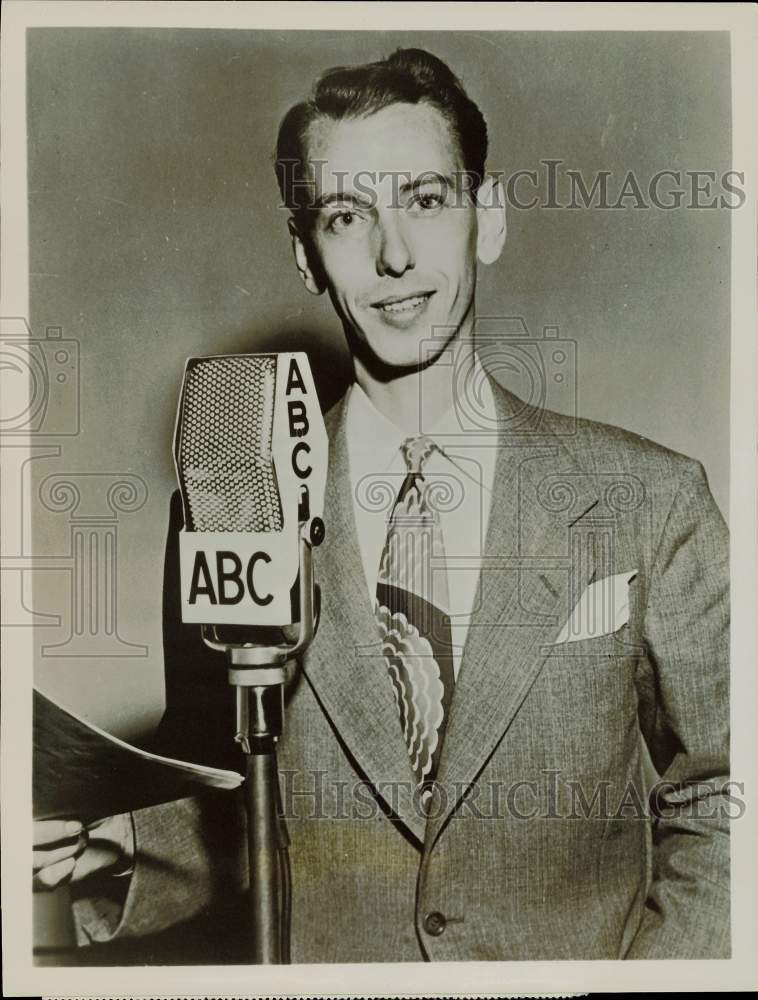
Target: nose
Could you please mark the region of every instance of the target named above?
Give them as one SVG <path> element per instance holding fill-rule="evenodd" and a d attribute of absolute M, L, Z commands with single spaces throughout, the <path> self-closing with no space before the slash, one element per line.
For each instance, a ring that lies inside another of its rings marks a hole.
<path fill-rule="evenodd" d="M 377 228 L 378 238 L 378 246 L 376 250 L 376 265 L 377 273 L 381 276 L 400 276 L 415 266 L 415 261 L 411 246 L 402 230 L 401 224 L 395 213 L 390 212 L 388 216 L 383 219 Z"/>

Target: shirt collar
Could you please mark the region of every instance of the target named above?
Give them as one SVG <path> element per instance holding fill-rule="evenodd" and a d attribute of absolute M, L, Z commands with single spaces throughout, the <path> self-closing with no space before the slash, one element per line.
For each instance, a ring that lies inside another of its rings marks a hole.
<path fill-rule="evenodd" d="M 481 435 L 483 428 L 488 430 L 496 424 L 495 402 L 489 377 L 480 361 L 479 354 L 475 352 L 471 378 L 466 380 L 464 388 L 476 387 L 477 393 L 476 406 L 460 405 L 466 401 L 458 399 L 459 406 L 454 406 L 444 412 L 426 432 L 437 444 L 442 451 L 455 450 L 461 446 L 465 448 L 465 437 L 466 433 Z M 471 410 L 475 411 L 472 419 Z"/>
<path fill-rule="evenodd" d="M 355 381 L 351 387 L 347 404 L 346 425 L 346 433 L 349 465 L 353 482 L 357 483 L 366 475 L 381 473 L 390 469 L 400 452 L 400 447 L 407 435 L 375 407 L 363 389 Z"/>
<path fill-rule="evenodd" d="M 378 410 L 358 383 L 354 382 L 351 386 L 347 403 L 346 431 L 349 465 L 353 482 L 359 482 L 364 476 L 387 471 L 400 460 L 400 445 L 409 436 Z M 426 432 L 438 445 L 442 453 L 459 454 L 465 447 L 466 424 L 455 406 L 444 413 Z M 495 406 L 491 385 L 477 353 L 475 352 L 472 385 L 482 386 L 477 407 L 485 422 L 484 426 L 495 426 Z"/>

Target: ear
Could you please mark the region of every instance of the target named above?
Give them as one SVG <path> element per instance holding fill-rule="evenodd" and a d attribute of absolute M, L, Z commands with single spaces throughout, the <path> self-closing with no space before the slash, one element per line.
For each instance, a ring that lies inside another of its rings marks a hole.
<path fill-rule="evenodd" d="M 289 218 L 288 224 L 296 266 L 302 280 L 306 288 L 311 294 L 318 295 L 322 294 L 325 289 L 325 285 L 312 261 L 313 250 L 308 247 L 304 238 L 300 233 L 294 218 Z"/>
<path fill-rule="evenodd" d="M 505 198 L 501 183 L 496 177 L 490 176 L 483 181 L 476 194 L 478 230 L 477 243 L 477 256 L 480 262 L 486 265 L 493 263 L 499 258 L 504 246 L 507 232 Z"/>

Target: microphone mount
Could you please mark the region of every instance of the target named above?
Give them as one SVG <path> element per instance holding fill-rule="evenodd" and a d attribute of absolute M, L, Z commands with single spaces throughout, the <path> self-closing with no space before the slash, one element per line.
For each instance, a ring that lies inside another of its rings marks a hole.
<path fill-rule="evenodd" d="M 321 590 L 314 584 L 312 547 L 321 543 L 325 535 L 323 523 L 320 518 L 314 518 L 306 535 L 307 516 L 299 524 L 299 595 L 300 617 L 297 634 L 293 642 L 270 645 L 249 641 L 238 643 L 225 642 L 219 639 L 217 626 L 201 625 L 201 632 L 204 643 L 213 650 L 226 653 L 228 661 L 228 681 L 236 688 L 237 728 L 235 739 L 246 753 L 251 753 L 254 741 L 271 737 L 276 741 L 281 734 L 281 710 L 278 724 L 262 725 L 263 689 L 278 687 L 283 697 L 283 686 L 287 678 L 287 669 L 309 646 L 317 631 Z M 273 699 L 267 698 L 268 705 Z"/>

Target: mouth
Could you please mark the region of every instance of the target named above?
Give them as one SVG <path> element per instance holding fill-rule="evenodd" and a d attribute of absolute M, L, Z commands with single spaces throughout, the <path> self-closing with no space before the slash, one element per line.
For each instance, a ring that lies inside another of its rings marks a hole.
<path fill-rule="evenodd" d="M 401 296 L 391 296 L 372 304 L 372 308 L 386 316 L 395 316 L 399 318 L 414 315 L 423 309 L 435 293 L 434 291 L 423 291 Z"/>

